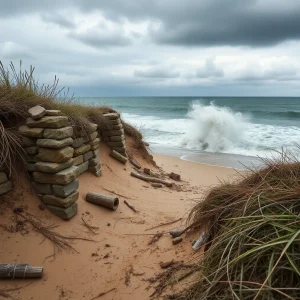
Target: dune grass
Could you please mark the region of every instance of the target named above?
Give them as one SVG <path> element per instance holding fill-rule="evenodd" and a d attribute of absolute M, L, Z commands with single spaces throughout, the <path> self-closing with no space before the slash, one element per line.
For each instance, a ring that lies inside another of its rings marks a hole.
<path fill-rule="evenodd" d="M 284 153 L 280 159 L 265 160 L 265 167 L 261 169 L 250 170 L 244 177 L 232 183 L 223 183 L 219 186 L 210 190 L 203 201 L 198 203 L 192 210 L 189 216 L 189 225 L 192 230 L 207 231 L 212 235 L 212 241 L 209 248 L 199 260 L 200 271 L 197 280 L 187 290 L 171 299 L 205 299 L 296 299 L 300 299 L 300 162 L 291 155 Z"/>

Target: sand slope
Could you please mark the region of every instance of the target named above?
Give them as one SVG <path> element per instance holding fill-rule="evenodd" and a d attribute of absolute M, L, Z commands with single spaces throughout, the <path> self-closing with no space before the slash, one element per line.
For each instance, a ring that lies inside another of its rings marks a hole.
<path fill-rule="evenodd" d="M 52 215 L 48 211 L 37 208 L 40 202 L 30 187 L 26 176 L 19 175 L 17 189 L 0 205 L 0 224 L 15 227 L 15 217 L 11 210 L 13 206 L 26 206 L 26 211 L 42 220 L 46 225 L 53 224 L 60 226 L 54 230 L 67 235 L 74 235 L 95 240 L 94 242 L 82 241 L 76 241 L 73 245 L 77 252 L 65 252 L 57 253 L 55 258 L 45 258 L 53 253 L 53 245 L 39 234 L 33 231 L 29 224 L 25 224 L 23 230 L 20 223 L 20 232 L 10 233 L 0 226 L 0 263 L 25 263 L 44 267 L 44 275 L 42 280 L 18 280 L 0 281 L 0 300 L 2 290 L 28 285 L 17 291 L 7 292 L 16 299 L 48 300 L 59 299 L 92 299 L 100 293 L 114 288 L 116 289 L 98 299 L 139 299 L 147 299 L 153 290 L 147 290 L 149 283 L 143 280 L 149 278 L 159 271 L 159 261 L 180 260 L 187 260 L 192 254 L 190 238 L 185 239 L 181 244 L 173 246 L 170 237 L 166 234 L 156 243 L 148 245 L 152 237 L 150 234 L 165 231 L 184 224 L 184 219 L 176 224 L 148 231 L 144 231 L 153 226 L 185 217 L 194 200 L 201 196 L 200 192 L 201 188 L 209 186 L 218 182 L 218 178 L 223 179 L 235 173 L 232 169 L 214 167 L 183 161 L 177 158 L 159 155 L 155 156 L 156 163 L 168 172 L 174 171 L 181 174 L 183 181 L 177 190 L 165 187 L 161 189 L 155 189 L 149 184 L 129 176 L 133 168 L 129 163 L 125 166 L 109 157 L 107 146 L 101 145 L 101 160 L 103 172 L 103 176 L 99 178 L 87 173 L 80 176 L 80 185 L 79 212 L 71 221 L 65 222 Z M 117 211 L 113 212 L 86 202 L 84 198 L 88 191 L 112 194 L 104 189 L 120 194 L 120 205 Z M 98 228 L 95 235 L 82 225 L 82 218 L 89 224 Z M 126 198 L 140 213 L 135 213 L 122 203 Z M 135 157 L 143 166 L 147 166 L 140 157 Z"/>

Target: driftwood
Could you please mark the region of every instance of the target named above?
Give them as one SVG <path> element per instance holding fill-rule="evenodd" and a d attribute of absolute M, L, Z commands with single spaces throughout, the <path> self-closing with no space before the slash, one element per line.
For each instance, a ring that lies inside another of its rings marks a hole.
<path fill-rule="evenodd" d="M 169 187 L 172 187 L 172 183 L 170 183 L 162 179 L 157 178 L 149 176 L 146 176 L 135 172 L 131 172 L 131 176 L 135 177 L 144 181 L 149 182 L 160 183 L 165 185 Z"/>
<path fill-rule="evenodd" d="M 156 226 L 146 229 L 145 231 L 147 231 L 158 228 L 164 226 L 173 224 L 183 219 L 181 218 L 177 219 L 177 220 L 165 223 L 162 223 Z"/>
<path fill-rule="evenodd" d="M 130 163 L 135 167 L 138 169 L 141 169 L 141 167 L 138 162 L 134 159 L 130 159 Z"/>
<path fill-rule="evenodd" d="M 170 178 L 176 181 L 180 181 L 181 180 L 180 175 L 173 172 L 172 171 L 169 175 Z"/>
<path fill-rule="evenodd" d="M 124 203 L 132 210 L 137 213 L 138 212 L 134 207 L 134 206 L 130 204 L 130 203 L 125 200 L 124 199 Z"/>
<path fill-rule="evenodd" d="M 41 267 L 36 267 L 30 266 L 27 264 L 0 264 L 0 277 L 1 279 L 6 278 L 13 278 L 11 279 L 18 278 L 41 278 L 43 273 L 43 268 Z"/>
<path fill-rule="evenodd" d="M 164 186 L 160 183 L 152 183 L 151 186 L 155 188 L 161 188 Z"/>
<path fill-rule="evenodd" d="M 181 238 L 183 237 L 177 237 L 172 240 L 172 244 L 175 245 L 181 243 L 183 239 Z"/>
<path fill-rule="evenodd" d="M 119 204 L 119 200 L 118 197 L 112 196 L 108 196 L 97 193 L 88 193 L 86 196 L 86 201 L 91 203 L 100 205 L 106 207 L 110 209 L 115 210 L 117 209 Z"/>
<path fill-rule="evenodd" d="M 128 160 L 127 158 L 116 151 L 115 150 L 112 150 L 111 154 L 110 152 L 110 156 L 111 156 L 117 160 L 124 164 L 126 164 L 127 160 Z"/>
<path fill-rule="evenodd" d="M 148 245 L 152 245 L 153 244 L 159 240 L 160 240 L 160 239 L 163 235 L 163 233 L 162 232 L 158 232 L 160 233 L 155 234 L 149 242 Z"/>
<path fill-rule="evenodd" d="M 113 288 L 109 290 L 108 291 L 99 293 L 99 294 L 91 299 L 92 300 L 96 299 L 105 295 L 112 291 L 116 290 L 116 288 Z"/>

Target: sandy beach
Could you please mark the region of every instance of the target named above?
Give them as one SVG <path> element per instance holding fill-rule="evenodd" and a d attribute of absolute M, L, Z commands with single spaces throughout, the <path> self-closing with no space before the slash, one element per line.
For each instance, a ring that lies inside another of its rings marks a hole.
<path fill-rule="evenodd" d="M 44 266 L 44 277 L 39 280 L 0 280 L 0 296 L 7 294 L 16 299 L 29 300 L 52 299 L 97 299 L 98 294 L 112 290 L 100 298 L 117 300 L 126 299 L 148 299 L 153 291 L 146 280 L 161 271 L 159 263 L 173 259 L 186 261 L 192 257 L 191 237 L 184 238 L 183 243 L 173 246 L 170 238 L 167 233 L 170 229 L 184 227 L 187 213 L 194 202 L 200 200 L 202 190 L 218 183 L 218 181 L 229 177 L 236 173 L 233 169 L 206 165 L 182 160 L 178 158 L 164 155 L 153 156 L 159 168 L 146 164 L 135 152 L 135 157 L 143 167 L 149 167 L 155 172 L 174 172 L 180 174 L 182 181 L 176 183 L 176 187 L 155 189 L 148 183 L 129 176 L 134 167 L 129 164 L 125 166 L 110 157 L 108 146 L 102 145 L 100 150 L 103 175 L 99 179 L 86 172 L 80 176 L 79 198 L 78 202 L 79 208 L 78 214 L 71 220 L 66 222 L 39 208 L 40 202 L 32 189 L 26 176 L 21 174 L 15 191 L 8 195 L 0 207 L 0 253 L 1 263 L 27 263 L 34 266 Z M 44 226 L 52 224 L 59 226 L 53 229 L 61 234 L 85 238 L 93 241 L 76 240 L 72 245 L 76 251 L 62 251 L 53 256 L 54 246 L 49 240 L 44 240 L 43 236 L 33 230 L 30 224 L 19 222 L 13 212 L 13 208 L 22 206 L 27 214 L 42 221 Z M 114 194 L 119 195 L 120 204 L 117 210 L 113 211 L 88 203 L 84 200 L 87 192 L 97 192 L 109 195 Z M 151 230 L 147 229 L 160 224 L 174 221 L 183 218 L 173 225 L 164 226 Z M 148 245 L 152 237 L 159 232 L 165 233 L 158 241 Z M 124 200 L 128 201 L 137 209 L 138 213 L 133 212 L 124 204 Z M 83 221 L 92 226 L 92 231 L 83 225 Z M 21 289 L 8 291 L 17 287 Z"/>

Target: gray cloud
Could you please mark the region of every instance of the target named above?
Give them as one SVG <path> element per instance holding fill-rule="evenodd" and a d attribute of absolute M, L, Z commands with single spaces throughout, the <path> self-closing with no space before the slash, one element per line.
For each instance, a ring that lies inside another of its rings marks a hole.
<path fill-rule="evenodd" d="M 180 73 L 172 70 L 169 70 L 161 68 L 150 68 L 146 70 L 135 70 L 134 74 L 136 77 L 147 78 L 156 78 L 161 79 L 172 78 L 176 78 L 180 76 Z"/>
<path fill-rule="evenodd" d="M 42 20 L 48 23 L 52 23 L 66 29 L 72 29 L 76 27 L 76 24 L 72 21 L 70 20 L 70 16 L 67 17 L 59 13 L 46 13 L 42 15 Z"/>
<path fill-rule="evenodd" d="M 218 77 L 222 77 L 224 76 L 224 72 L 221 68 L 217 66 L 214 60 L 215 59 L 208 58 L 210 59 L 206 59 L 204 66 L 196 71 L 196 77 L 201 78 Z"/>

